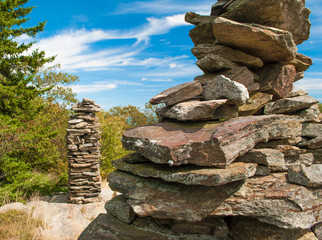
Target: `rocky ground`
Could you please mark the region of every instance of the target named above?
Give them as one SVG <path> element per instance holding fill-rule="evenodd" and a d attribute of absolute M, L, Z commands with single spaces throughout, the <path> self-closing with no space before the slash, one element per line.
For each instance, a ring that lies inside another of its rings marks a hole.
<path fill-rule="evenodd" d="M 112 198 L 113 192 L 106 183 L 103 186 L 102 192 L 100 196 L 101 201 L 95 203 L 83 204 L 70 204 L 67 200 L 67 194 L 63 194 L 46 197 L 39 197 L 25 204 L 19 203 L 19 202 L 7 204 L 1 207 L 0 208 L 0 213 L 12 209 L 23 210 L 29 212 L 31 212 L 34 217 L 42 219 L 46 223 L 46 228 L 38 230 L 41 232 L 42 239 L 51 240 L 72 240 L 77 239 L 80 234 L 91 221 L 100 213 L 105 213 L 106 211 L 104 208 L 105 203 Z"/>

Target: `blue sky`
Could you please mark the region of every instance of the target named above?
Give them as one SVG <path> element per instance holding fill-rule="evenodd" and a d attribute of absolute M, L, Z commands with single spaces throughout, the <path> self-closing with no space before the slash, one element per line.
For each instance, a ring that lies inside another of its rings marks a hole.
<path fill-rule="evenodd" d="M 34 25 L 39 22 L 47 20 L 46 29 L 42 33 L 38 34 L 36 47 L 45 51 L 48 56 L 57 55 L 56 62 L 61 65 L 61 71 L 71 73 L 79 76 L 80 80 L 73 88 L 80 100 L 84 97 L 93 99 L 106 110 L 114 106 L 134 105 L 142 107 L 151 97 L 168 88 L 185 82 L 192 81 L 194 77 L 203 73 L 195 65 L 196 60 L 190 50 L 194 46 L 188 35 L 193 26 L 184 22 L 184 14 L 189 11 L 205 15 L 209 14 L 211 6 L 216 0 L 158 0 L 142 1 L 120 0 L 116 1 L 106 0 L 57 0 L 51 1 L 29 0 L 28 5 L 36 7 L 29 16 L 31 18 L 27 25 Z M 298 51 L 312 58 L 315 64 L 305 73 L 305 78 L 296 83 L 296 87 L 309 91 L 310 95 L 322 101 L 322 4 L 320 0 L 308 0 L 306 6 L 312 10 L 310 18 L 312 23 L 310 40 L 298 46 Z"/>

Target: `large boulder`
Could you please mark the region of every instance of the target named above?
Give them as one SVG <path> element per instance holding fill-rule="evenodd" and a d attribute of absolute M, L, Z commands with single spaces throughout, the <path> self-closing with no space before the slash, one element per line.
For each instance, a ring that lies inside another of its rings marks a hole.
<path fill-rule="evenodd" d="M 253 116 L 236 118 L 224 122 L 178 123 L 164 122 L 151 125 L 134 128 L 126 131 L 123 134 L 122 142 L 124 147 L 129 150 L 135 150 L 153 162 L 172 165 L 193 164 L 201 166 L 214 166 L 225 167 L 235 160 L 239 156 L 245 153 L 254 147 L 258 142 L 265 142 L 272 139 L 282 139 L 293 138 L 300 135 L 302 130 L 302 126 L 297 117 L 286 116 L 282 115 L 264 115 L 262 116 Z"/>
<path fill-rule="evenodd" d="M 236 0 L 228 7 L 226 12 L 220 16 L 240 22 L 247 23 L 255 23 L 265 25 L 272 27 L 286 30 L 292 33 L 295 43 L 299 44 L 308 39 L 310 32 L 310 23 L 309 18 L 310 10 L 305 7 L 305 0 L 255 0 Z"/>
<path fill-rule="evenodd" d="M 255 24 L 245 24 L 236 22 L 222 17 L 217 17 L 212 23 L 213 33 L 215 37 L 221 44 L 233 47 L 257 57 L 261 58 L 265 62 L 286 62 L 291 61 L 296 57 L 297 48 L 295 44 L 291 33 L 287 31 Z"/>

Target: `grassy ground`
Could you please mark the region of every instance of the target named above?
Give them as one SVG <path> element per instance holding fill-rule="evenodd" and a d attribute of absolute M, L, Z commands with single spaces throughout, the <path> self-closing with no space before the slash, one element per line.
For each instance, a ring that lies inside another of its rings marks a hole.
<path fill-rule="evenodd" d="M 41 238 L 39 235 L 39 228 L 45 228 L 44 224 L 41 220 L 33 218 L 30 213 L 26 213 L 25 211 L 14 210 L 10 210 L 4 213 L 0 213 L 0 239 L 7 240 L 40 240 Z"/>

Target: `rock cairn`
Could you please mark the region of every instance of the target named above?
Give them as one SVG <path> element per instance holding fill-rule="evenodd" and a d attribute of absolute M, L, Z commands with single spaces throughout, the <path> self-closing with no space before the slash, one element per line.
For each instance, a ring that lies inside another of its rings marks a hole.
<path fill-rule="evenodd" d="M 309 38 L 310 23 L 308 17 L 310 12 L 304 5 L 306 1 L 272 0 L 245 0 L 223 1 L 219 16 L 201 16 L 191 12 L 187 13 L 185 19 L 196 26 L 189 34 L 195 45 L 191 52 L 199 59 L 196 64 L 205 73 L 192 81 L 168 89 L 149 100 L 153 104 L 165 103 L 157 112 L 162 121 L 156 124 L 135 128 L 124 132 L 122 141 L 125 148 L 136 152 L 114 161 L 113 166 L 118 169 L 109 175 L 108 181 L 112 189 L 122 194 L 106 203 L 107 214 L 100 214 L 82 234 L 79 239 L 226 239 L 242 240 L 283 239 L 288 240 L 303 239 L 322 239 L 321 209 L 322 183 L 322 123 L 317 100 L 309 96 L 307 92 L 293 89 L 293 83 L 303 77 L 303 73 L 312 63 L 311 59 L 297 52 L 297 45 Z"/>
<path fill-rule="evenodd" d="M 94 114 L 102 110 L 93 100 L 87 99 L 84 98 L 82 102 L 72 108 L 75 113 L 68 122 L 67 137 L 68 160 L 69 166 L 69 202 L 78 204 L 95 202 L 99 200 L 98 197 L 101 191 L 101 180 L 99 167 L 100 149 L 100 135 L 98 119 Z"/>

